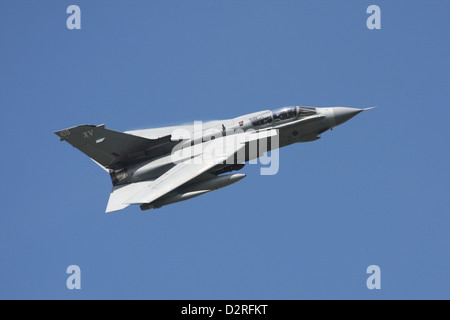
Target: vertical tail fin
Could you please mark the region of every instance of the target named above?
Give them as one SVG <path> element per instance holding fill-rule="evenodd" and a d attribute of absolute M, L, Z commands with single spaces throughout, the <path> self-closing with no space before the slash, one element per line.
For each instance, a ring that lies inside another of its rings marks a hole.
<path fill-rule="evenodd" d="M 54 133 L 59 136 L 61 141 L 66 141 L 73 146 L 81 151 L 105 169 L 119 169 L 139 159 L 151 156 L 152 154 L 150 150 L 165 144 L 171 144 L 170 135 L 155 139 L 149 139 L 121 132 L 105 129 L 104 125 L 95 126 L 93 125 L 82 125 L 58 131 Z"/>

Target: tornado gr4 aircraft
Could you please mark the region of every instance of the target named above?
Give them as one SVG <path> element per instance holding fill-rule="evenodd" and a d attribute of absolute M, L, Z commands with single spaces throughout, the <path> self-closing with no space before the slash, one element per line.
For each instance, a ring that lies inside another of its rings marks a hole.
<path fill-rule="evenodd" d="M 157 208 L 177 202 L 186 200 L 232 184 L 244 178 L 246 174 L 223 174 L 242 169 L 246 162 L 256 159 L 268 151 L 299 142 L 307 142 L 319 139 L 322 133 L 343 123 L 366 109 L 339 107 L 321 108 L 298 106 L 292 106 L 271 110 L 267 110 L 245 115 L 232 119 L 187 125 L 122 132 L 106 129 L 104 125 L 82 125 L 55 132 L 59 137 L 84 153 L 109 173 L 113 186 L 105 212 L 121 210 L 132 204 L 138 204 L 142 210 Z"/>

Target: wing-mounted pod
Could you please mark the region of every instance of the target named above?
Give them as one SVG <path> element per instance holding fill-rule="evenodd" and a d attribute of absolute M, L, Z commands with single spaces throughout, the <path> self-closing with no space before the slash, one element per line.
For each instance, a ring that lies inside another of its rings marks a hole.
<path fill-rule="evenodd" d="M 188 200 L 201 195 L 230 185 L 239 181 L 245 177 L 245 174 L 229 174 L 211 178 L 200 182 L 188 184 L 177 189 L 163 197 L 151 203 L 147 204 L 143 204 L 140 206 L 141 210 L 146 210 L 150 209 L 159 208 L 166 205 L 178 202 Z"/>

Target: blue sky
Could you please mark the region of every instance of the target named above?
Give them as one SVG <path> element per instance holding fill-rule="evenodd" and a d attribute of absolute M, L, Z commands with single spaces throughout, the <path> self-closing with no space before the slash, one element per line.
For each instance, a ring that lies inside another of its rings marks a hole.
<path fill-rule="evenodd" d="M 3 165 L 2 209 L 0 219 L 0 298 L 37 299 L 412 299 L 450 298 L 449 169 L 449 116 L 450 85 L 449 2 L 441 1 L 100 1 L 2 1 L 0 5 L 0 104 L 2 108 Z M 154 211 L 141 212 L 137 206 L 110 215 L 104 213 L 111 186 L 110 178 L 82 153 L 59 140 L 52 132 L 80 124 L 100 124 L 121 131 L 225 118 L 287 105 L 378 107 L 329 132 L 318 141 L 289 146 L 280 150 L 280 170 L 276 176 L 260 176 L 258 166 L 248 165 L 242 170 L 248 177 L 230 187 Z M 66 29 L 66 8 L 73 3 L 81 7 L 81 30 Z M 381 30 L 366 29 L 366 8 L 373 3 L 381 7 Z M 75 264 L 81 266 L 81 290 L 66 289 L 66 267 Z M 381 267 L 381 290 L 366 289 L 366 267 L 375 264 Z"/>

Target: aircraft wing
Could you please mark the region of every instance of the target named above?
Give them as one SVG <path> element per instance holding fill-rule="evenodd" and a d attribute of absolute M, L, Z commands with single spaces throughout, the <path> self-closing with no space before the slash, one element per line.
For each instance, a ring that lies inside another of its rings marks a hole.
<path fill-rule="evenodd" d="M 157 179 L 152 181 L 145 181 L 122 185 L 114 186 L 110 196 L 106 210 L 107 213 L 124 209 L 131 204 L 139 204 L 150 203 L 176 188 L 200 175 L 215 166 L 218 163 L 212 162 L 201 164 L 192 164 L 187 162 L 183 162 L 176 165 L 171 169 Z M 225 157 L 217 160 L 221 160 L 225 161 Z"/>
<path fill-rule="evenodd" d="M 171 169 L 126 201 L 127 204 L 139 204 L 150 203 L 154 201 L 173 190 L 186 183 L 217 165 L 217 162 L 212 162 L 200 164 L 195 164 L 187 162 L 188 163 L 180 163 Z M 223 161 L 226 159 L 224 158 L 218 159 Z"/>
<path fill-rule="evenodd" d="M 193 158 L 179 163 L 127 200 L 125 203 L 130 204 L 139 204 L 150 203 L 154 201 L 168 193 L 211 169 L 218 164 L 227 163 L 233 163 L 234 155 L 245 148 L 245 141 L 244 134 L 248 142 L 254 135 L 250 137 L 248 133 L 242 133 L 239 140 L 235 135 L 226 136 L 213 140 L 208 143 L 203 145 L 203 151 L 214 149 L 213 156 L 205 155 L 206 152 L 197 155 L 200 159 Z"/>
<path fill-rule="evenodd" d="M 131 197 L 152 183 L 152 181 L 142 181 L 144 182 L 139 182 L 123 185 L 113 186 L 112 191 L 110 195 L 106 210 L 106 213 L 121 210 L 129 206 L 129 204 L 123 201 Z"/>
<path fill-rule="evenodd" d="M 123 186 L 116 186 L 111 194 L 107 209 L 108 212 L 120 210 L 131 204 L 147 204 L 154 201 L 203 174 L 219 164 L 228 163 L 233 163 L 235 154 L 243 150 L 247 142 L 262 136 L 273 136 L 277 134 L 277 130 L 272 130 L 268 133 L 242 133 L 238 139 L 236 135 L 227 136 L 215 139 L 203 145 L 203 152 L 198 154 L 194 157 L 180 162 L 155 180 L 135 183 Z M 215 149 L 212 153 L 205 152 L 206 148 Z"/>

